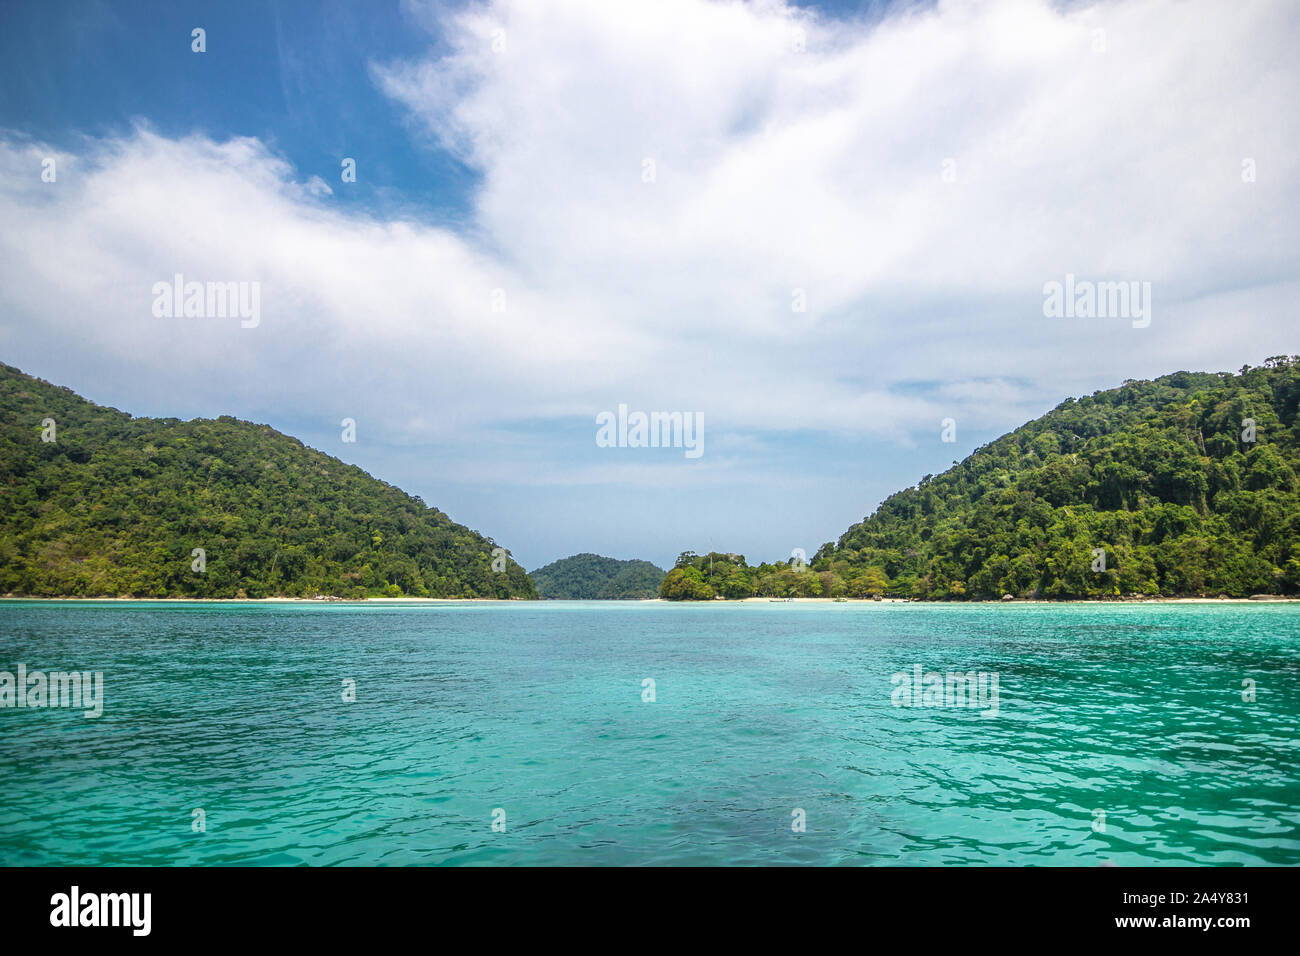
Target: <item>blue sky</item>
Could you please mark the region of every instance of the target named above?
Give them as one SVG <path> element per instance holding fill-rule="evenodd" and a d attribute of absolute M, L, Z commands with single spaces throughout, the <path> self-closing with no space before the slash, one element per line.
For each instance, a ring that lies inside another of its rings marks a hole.
<path fill-rule="evenodd" d="M 1289 4 L 1142 3 L 726 4 L 687 0 L 648 4 L 501 2 L 467 5 L 347 3 L 5 4 L 0 41 L 0 215 L 0 359 L 132 414 L 241 417 L 267 423 L 406 489 L 508 547 L 528 569 L 581 550 L 669 563 L 680 550 L 718 548 L 772 561 L 833 539 L 885 497 L 1071 396 L 1183 368 L 1234 369 L 1295 348 L 1297 11 Z M 150 313 L 152 284 L 180 272 L 195 280 L 260 282 L 263 318 L 255 329 L 219 319 L 162 319 Z M 695 412 L 705 420 L 705 455 L 690 461 L 677 449 L 597 447 L 594 416 L 625 402 L 634 410 Z M 1042 287 L 1065 276 L 1153 283 L 1152 322 L 1044 317 Z M 341 441 L 342 418 L 357 420 L 357 443 Z M 356 159 L 356 183 L 340 179 L 343 157 Z M 206 52 L 191 51 L 192 28 L 206 30 Z M 956 421 L 956 442 L 941 440 L 943 418 Z M 57 181 L 40 179 L 53 157 Z"/>
<path fill-rule="evenodd" d="M 432 220 L 460 221 L 478 177 L 444 150 L 416 142 L 406 127 L 405 112 L 366 79 L 367 61 L 381 51 L 387 56 L 413 56 L 429 50 L 431 35 L 415 30 L 397 3 L 275 2 L 118 4 L 78 0 L 58 7 L 37 3 L 6 4 L 0 70 L 7 95 L 0 104 L 0 124 L 60 145 L 81 134 L 100 136 L 122 133 L 142 119 L 164 135 L 181 136 L 198 130 L 215 138 L 256 136 L 289 160 L 297 170 L 336 179 L 340 157 L 359 141 L 367 142 L 365 175 L 358 178 L 356 189 L 336 194 L 339 204 L 380 205 L 390 190 L 393 201 L 416 208 Z M 189 32 L 201 24 L 211 40 L 203 57 L 192 53 Z"/>

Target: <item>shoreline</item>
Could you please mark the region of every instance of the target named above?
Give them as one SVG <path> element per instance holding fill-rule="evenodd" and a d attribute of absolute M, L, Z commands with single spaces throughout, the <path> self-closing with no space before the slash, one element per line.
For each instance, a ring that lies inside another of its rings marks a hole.
<path fill-rule="evenodd" d="M 77 596 L 39 597 L 0 595 L 0 602 L 54 603 L 189 604 L 282 604 L 321 606 L 344 604 L 354 605 L 513 604 L 587 603 L 609 605 L 654 603 L 687 606 L 708 606 L 759 603 L 902 605 L 940 606 L 1085 605 L 1216 604 L 1280 604 L 1300 603 L 1300 597 L 1269 595 L 1264 597 L 1236 598 L 1180 597 L 1138 598 L 1047 599 L 1027 598 L 956 601 L 854 598 L 799 597 L 789 598 L 752 597 L 722 600 L 690 600 L 674 601 L 661 598 L 633 599 L 534 599 L 372 597 L 361 599 L 330 599 L 279 597 L 257 598 L 127 597 L 87 597 Z"/>

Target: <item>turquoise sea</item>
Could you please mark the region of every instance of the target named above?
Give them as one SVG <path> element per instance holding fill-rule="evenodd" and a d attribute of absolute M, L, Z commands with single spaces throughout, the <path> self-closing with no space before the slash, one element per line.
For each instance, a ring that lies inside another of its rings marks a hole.
<path fill-rule="evenodd" d="M 745 864 L 1003 865 L 1300 864 L 1300 605 L 994 605 L 547 603 L 373 605 L 0 602 L 0 671 L 102 671 L 103 715 L 92 719 L 70 708 L 0 708 L 0 865 Z M 997 675 L 997 708 L 901 706 L 893 675 L 913 673 Z M 344 702 L 344 681 L 355 681 L 355 702 Z"/>

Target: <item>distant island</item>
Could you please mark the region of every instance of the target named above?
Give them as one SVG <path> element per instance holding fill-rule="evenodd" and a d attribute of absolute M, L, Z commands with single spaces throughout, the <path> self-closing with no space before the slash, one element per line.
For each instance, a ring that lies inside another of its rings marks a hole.
<path fill-rule="evenodd" d="M 666 572 L 650 562 L 642 560 L 621 560 L 588 553 L 582 553 L 558 560 L 530 573 L 539 596 L 544 599 L 581 600 L 621 600 L 652 599 L 657 596 Z"/>
<path fill-rule="evenodd" d="M 41 597 L 237 598 L 316 597 L 536 598 L 536 592 L 524 569 L 491 541 L 398 489 L 271 428 L 227 417 L 191 420 L 136 418 L 0 364 L 0 594 Z"/>
<path fill-rule="evenodd" d="M 752 567 L 739 554 L 682 554 L 661 584 L 660 596 L 674 601 L 748 597 L 898 597 L 925 600 L 1025 598 L 1092 599 L 1149 596 L 1243 597 L 1300 593 L 1300 356 L 1277 356 L 1233 374 L 1179 372 L 1062 402 L 1056 409 L 979 449 L 951 469 L 889 497 L 876 512 L 819 549 L 813 559 Z"/>

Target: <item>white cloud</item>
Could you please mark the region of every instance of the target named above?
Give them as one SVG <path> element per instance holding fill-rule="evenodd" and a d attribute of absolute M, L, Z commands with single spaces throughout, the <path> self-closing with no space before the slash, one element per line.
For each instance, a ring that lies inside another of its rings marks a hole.
<path fill-rule="evenodd" d="M 333 195 L 333 190 L 321 177 L 312 175 L 307 183 L 308 191 L 313 195 L 319 197 L 324 197 Z"/>
<path fill-rule="evenodd" d="M 389 443 L 435 440 L 472 454 L 485 429 L 528 422 L 585 422 L 612 405 L 704 412 L 712 435 L 806 430 L 907 443 L 951 414 L 966 428 L 1004 430 L 1074 391 L 1187 366 L 1221 369 L 1290 349 L 1297 278 L 1296 10 L 1288 4 L 1150 1 L 1061 8 L 1036 0 L 949 4 L 896 14 L 875 25 L 842 23 L 778 5 L 668 0 L 651 4 L 512 0 L 436 20 L 450 55 L 373 66 L 374 79 L 436 139 L 482 172 L 471 224 L 461 233 L 412 220 L 384 221 L 334 206 L 329 185 L 298 174 L 257 140 L 170 139 L 143 128 L 64 156 L 57 185 L 39 181 L 41 146 L 9 136 L 0 145 L 0 333 L 9 348 L 78 350 L 184 391 L 205 408 L 279 408 L 289 417 L 352 415 Z M 1150 279 L 1156 290 L 1152 327 L 1044 319 L 1041 286 L 1070 272 L 1094 279 Z M 260 280 L 263 322 L 255 331 L 214 320 L 157 320 L 150 315 L 151 284 L 179 272 L 198 280 Z M 604 462 L 583 472 L 591 481 L 619 478 Z M 1257 161 L 1258 182 L 1240 181 L 1245 157 Z M 897 386 L 918 379 L 942 383 L 925 392 Z M 807 297 L 808 312 L 790 310 L 797 289 Z"/>

